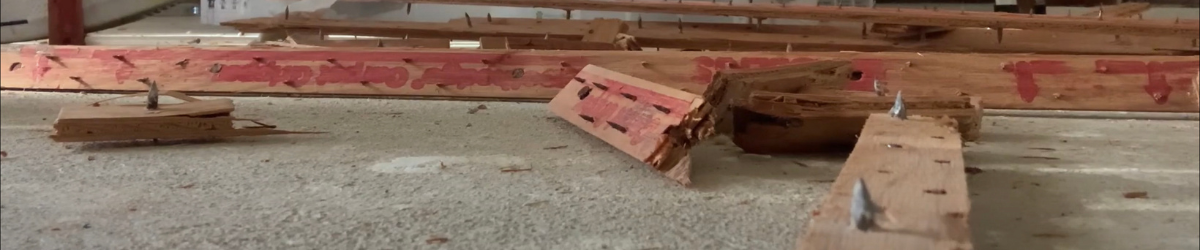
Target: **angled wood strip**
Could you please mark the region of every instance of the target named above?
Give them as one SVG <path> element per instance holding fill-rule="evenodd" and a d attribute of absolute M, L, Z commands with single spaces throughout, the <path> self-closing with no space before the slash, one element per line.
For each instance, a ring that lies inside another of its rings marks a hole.
<path fill-rule="evenodd" d="M 690 185 L 690 157 L 687 152 L 693 145 L 711 134 L 711 123 L 707 121 L 711 109 L 700 96 L 598 67 L 589 64 L 560 91 L 549 104 L 551 112 L 639 160 L 668 177 L 684 185 Z"/>
<path fill-rule="evenodd" d="M 922 26 L 963 27 L 984 27 L 1013 29 L 1040 30 L 1134 35 L 1167 36 L 1190 38 L 1200 37 L 1200 28 L 1195 25 L 1153 20 L 1099 20 L 1087 18 L 1039 15 L 1033 16 L 1019 14 L 984 12 L 966 12 L 922 10 L 878 9 L 861 7 L 785 6 L 768 4 L 728 5 L 724 3 L 655 1 L 642 0 L 626 1 L 550 0 L 402 0 L 406 2 L 446 4 L 551 8 L 573 10 L 588 10 L 685 14 L 771 18 L 808 19 L 813 20 L 900 24 Z M 381 0 L 386 1 L 402 1 L 398 0 Z"/>
<path fill-rule="evenodd" d="M 525 98 L 546 100 L 554 96 L 585 65 L 592 64 L 639 78 L 693 93 L 704 93 L 717 71 L 730 68 L 755 68 L 831 59 L 849 60 L 859 73 L 844 85 L 844 90 L 870 91 L 875 80 L 884 82 L 890 91 L 902 91 L 916 95 L 966 95 L 982 97 L 984 108 L 1197 112 L 1189 86 L 1200 69 L 1200 59 L 1182 56 L 1093 56 L 994 54 L 807 52 L 803 53 L 577 51 L 447 50 L 423 49 L 348 48 L 150 47 L 64 46 L 3 45 L 0 54 L 0 87 L 7 89 L 33 89 L 87 91 L 142 91 L 143 87 L 134 81 L 141 78 L 156 79 L 164 90 L 228 93 L 262 93 L 439 97 Z"/>
<path fill-rule="evenodd" d="M 1082 16 L 1087 17 L 1101 17 L 1102 14 L 1105 18 L 1109 17 L 1116 18 L 1137 16 L 1151 7 L 1151 3 L 1139 2 L 1129 2 L 1115 5 L 1098 7 L 1093 11 L 1084 13 Z"/>
<path fill-rule="evenodd" d="M 876 114 L 869 117 L 858 141 L 826 197 L 809 223 L 809 227 L 797 244 L 800 250 L 840 250 L 879 249 L 902 250 L 961 250 L 973 249 L 968 222 L 970 207 L 961 146 L 962 142 L 949 121 L 911 115 L 909 120 L 895 119 L 884 114 Z M 851 228 L 849 211 L 854 183 L 862 178 L 873 202 L 882 208 L 883 213 L 874 215 L 878 227 L 864 232 Z"/>

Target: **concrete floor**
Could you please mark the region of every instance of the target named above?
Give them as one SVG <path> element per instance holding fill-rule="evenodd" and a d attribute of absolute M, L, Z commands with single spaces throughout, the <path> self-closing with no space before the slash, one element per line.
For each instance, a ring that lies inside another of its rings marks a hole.
<path fill-rule="evenodd" d="M 118 143 L 62 144 L 49 141 L 50 127 L 60 106 L 79 105 L 110 96 L 6 91 L 0 94 L 0 146 L 8 155 L 0 168 L 1 249 L 791 249 L 844 160 L 844 155 L 773 157 L 746 155 L 720 141 L 696 149 L 694 188 L 684 189 L 650 171 L 631 158 L 553 116 L 539 103 L 512 103 L 347 99 L 235 98 L 239 117 L 261 118 L 284 129 L 322 131 L 329 134 L 250 137 L 203 143 Z M 965 154 L 968 165 L 985 171 L 969 178 L 973 204 L 971 221 L 976 249 L 1196 249 L 1200 244 L 1200 123 L 1193 121 L 1144 121 L 985 117 L 984 140 L 970 144 Z M 1123 192 L 1148 191 L 1149 199 L 1125 199 Z M 481 104 L 489 108 L 470 115 L 467 111 Z M 531 168 L 526 172 L 500 172 L 505 168 Z"/>

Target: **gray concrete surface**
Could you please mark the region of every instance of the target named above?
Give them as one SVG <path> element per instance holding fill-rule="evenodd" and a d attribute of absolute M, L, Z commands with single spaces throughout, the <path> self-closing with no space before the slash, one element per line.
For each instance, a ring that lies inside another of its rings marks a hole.
<path fill-rule="evenodd" d="M 58 144 L 46 139 L 58 108 L 108 97 L 92 94 L 0 92 L 0 147 L 9 154 L 0 163 L 2 249 L 791 249 L 839 168 L 845 155 L 773 156 L 746 155 L 721 140 L 696 149 L 694 188 L 684 189 L 642 167 L 637 162 L 553 116 L 540 103 L 513 103 L 348 99 L 235 98 L 238 116 L 264 119 L 285 129 L 326 131 L 330 134 L 235 138 L 213 142 L 195 142 Z M 1200 246 L 1200 124 L 1194 121 L 1135 121 L 986 117 L 983 142 L 970 144 L 965 155 L 968 165 L 985 171 L 969 178 L 973 204 L 971 219 L 976 249 L 1195 249 Z M 1147 191 L 1149 199 L 1125 199 L 1123 192 Z M 481 104 L 489 108 L 470 115 L 468 110 Z M 500 172 L 509 167 L 532 169 L 525 172 Z M 443 237 L 449 241 L 441 243 L 427 241 Z"/>

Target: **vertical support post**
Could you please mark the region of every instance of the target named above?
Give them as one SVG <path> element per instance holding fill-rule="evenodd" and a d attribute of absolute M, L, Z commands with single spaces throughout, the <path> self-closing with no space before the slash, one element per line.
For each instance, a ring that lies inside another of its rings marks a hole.
<path fill-rule="evenodd" d="M 82 0 L 48 0 L 48 19 L 49 43 L 52 45 L 85 45 L 85 35 L 83 13 L 83 5 Z"/>

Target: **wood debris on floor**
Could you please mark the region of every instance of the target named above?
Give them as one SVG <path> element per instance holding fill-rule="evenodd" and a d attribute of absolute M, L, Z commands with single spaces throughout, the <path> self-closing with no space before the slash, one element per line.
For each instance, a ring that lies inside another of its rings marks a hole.
<path fill-rule="evenodd" d="M 691 158 L 688 150 L 697 143 L 713 134 L 712 107 L 700 96 L 616 72 L 593 65 L 588 65 L 576 75 L 548 105 L 554 114 L 647 164 L 653 169 L 686 186 L 691 184 Z"/>

